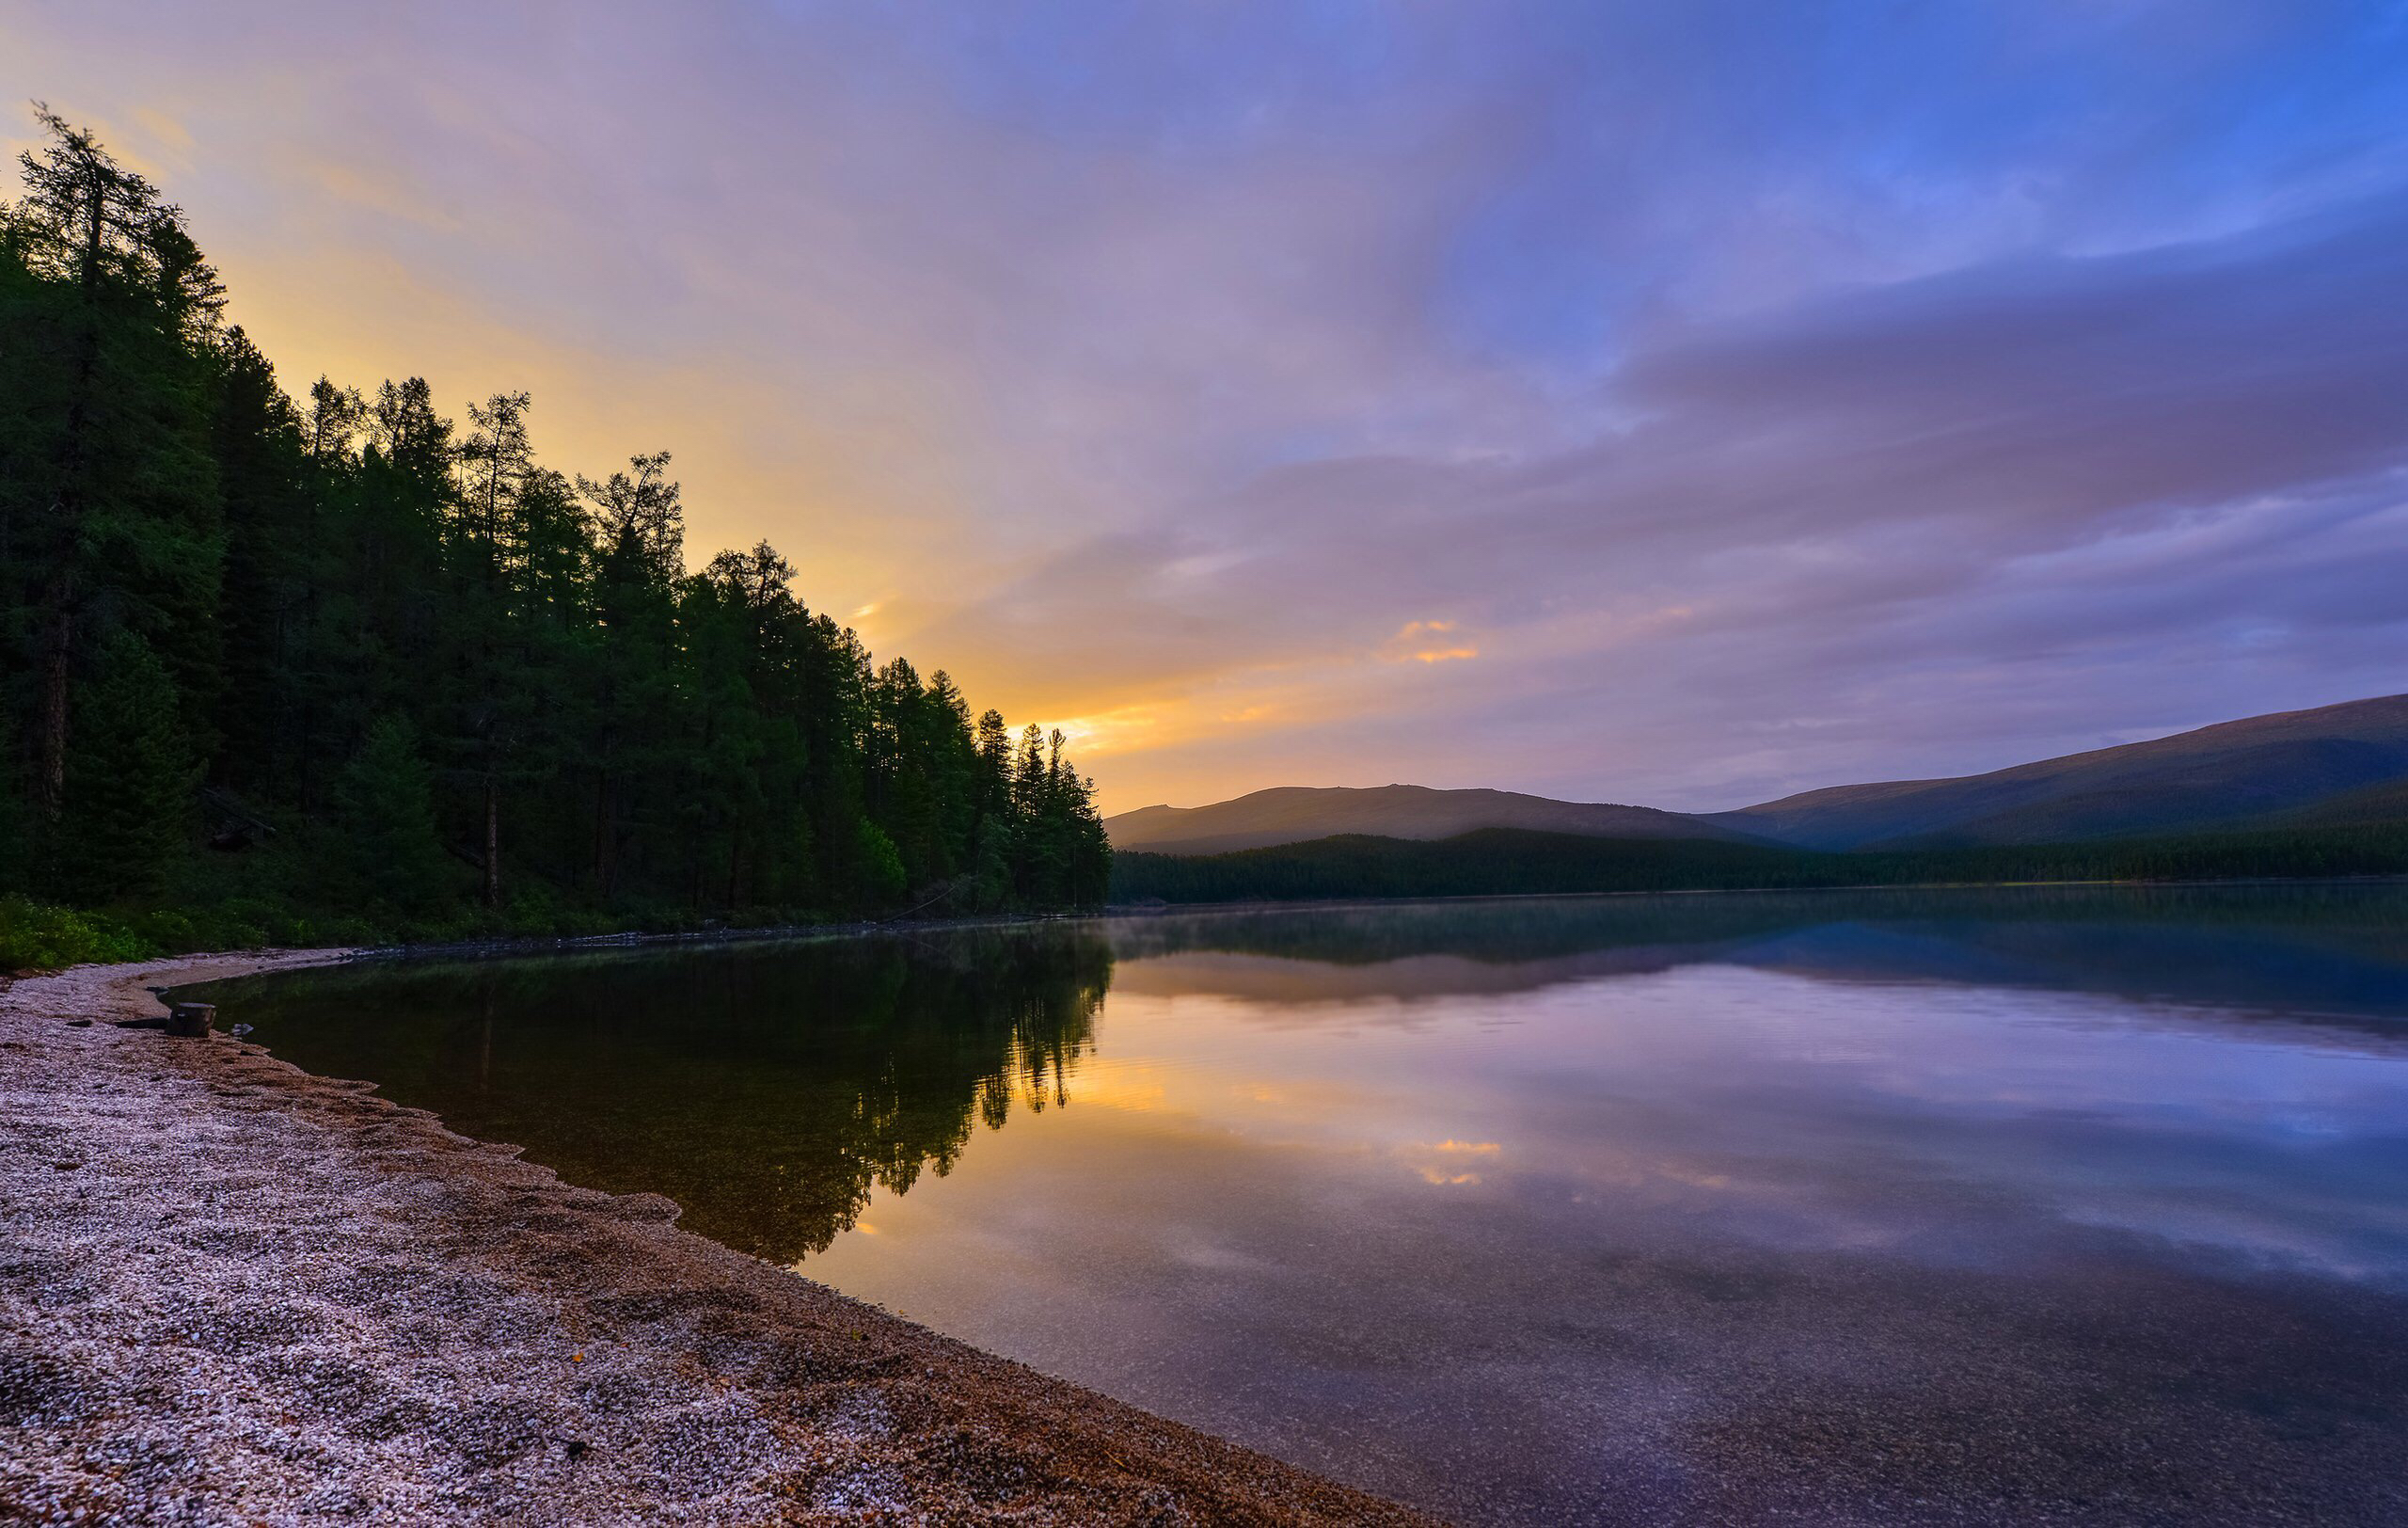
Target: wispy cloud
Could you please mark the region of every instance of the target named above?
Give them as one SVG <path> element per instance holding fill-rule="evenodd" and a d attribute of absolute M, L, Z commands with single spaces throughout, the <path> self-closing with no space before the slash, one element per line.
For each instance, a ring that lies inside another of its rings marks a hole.
<path fill-rule="evenodd" d="M 1208 799 L 1274 783 L 1470 783 L 1701 807 L 1843 778 L 1967 769 L 2248 711 L 2400 688 L 2408 503 L 2408 34 L 2376 7 L 2279 0 L 1969 7 L 1501 4 L 1477 7 L 1003 4 L 946 9 L 712 5 L 348 8 L 0 5 L 0 88 L 97 122 L 170 183 L 288 382 L 423 371 L 453 406 L 497 386 L 532 386 L 543 449 L 588 471 L 634 451 L 674 450 L 701 549 L 768 536 L 804 565 L 806 596 L 1018 716 L 1066 717 L 1113 804 Z"/>

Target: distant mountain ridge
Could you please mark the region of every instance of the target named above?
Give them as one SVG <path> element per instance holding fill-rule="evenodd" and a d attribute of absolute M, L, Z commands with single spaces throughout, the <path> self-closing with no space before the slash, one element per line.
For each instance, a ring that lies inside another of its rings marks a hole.
<path fill-rule="evenodd" d="M 1709 821 L 1798 847 L 1843 850 L 2065 842 L 2260 826 L 2314 815 L 2326 825 L 2396 816 L 2397 794 L 2383 788 L 2408 779 L 2408 695 L 2396 695 L 2226 722 L 2159 739 L 2070 755 L 1968 776 L 1826 788 L 1705 818 Z"/>
<path fill-rule="evenodd" d="M 2033 762 L 1975 775 L 1835 786 L 1718 814 L 1682 814 L 1629 805 L 1571 803 L 1499 790 L 1390 786 L 1360 789 L 1279 787 L 1200 808 L 1151 806 L 1109 818 L 1104 824 L 1115 849 L 1180 855 L 1217 854 L 1351 835 L 1429 841 L 1493 829 L 1632 839 L 1710 839 L 1825 850 L 1906 850 L 2069 842 L 2299 825 L 2327 828 L 2408 818 L 2408 693 L 2242 719 L 2158 739 Z"/>
<path fill-rule="evenodd" d="M 1745 840 L 1749 833 L 1687 815 L 1622 804 L 1572 803 L 1494 789 L 1442 789 L 1403 784 L 1373 788 L 1275 788 L 1194 809 L 1155 804 L 1107 818 L 1104 826 L 1115 849 L 1187 855 L 1222 853 L 1350 834 L 1418 840 L 1443 839 L 1483 829 L 1500 828 L 1611 838 Z"/>

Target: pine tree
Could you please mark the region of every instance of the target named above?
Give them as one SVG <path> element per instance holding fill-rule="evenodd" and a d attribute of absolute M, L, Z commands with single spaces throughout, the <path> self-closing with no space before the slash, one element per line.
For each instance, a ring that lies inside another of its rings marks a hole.
<path fill-rule="evenodd" d="M 378 721 L 342 772 L 336 788 L 337 822 L 342 836 L 342 855 L 356 877 L 378 899 L 413 913 L 427 910 L 441 899 L 449 875 L 435 820 L 433 772 L 421 756 L 415 728 L 404 718 L 392 716 Z"/>
<path fill-rule="evenodd" d="M 864 817 L 856 820 L 859 872 L 858 891 L 870 908 L 891 907 L 906 891 L 905 866 L 895 845 L 879 825 Z"/>
<path fill-rule="evenodd" d="M 305 804 L 310 800 L 309 758 L 316 729 L 305 678 L 311 665 L 318 589 L 312 559 L 316 499 L 309 490 L 298 421 L 266 359 L 237 327 L 218 344 L 212 434 L 226 533 L 218 628 L 225 648 L 213 719 L 222 745 L 215 772 L 217 781 L 246 792 L 289 788 Z"/>
<path fill-rule="evenodd" d="M 515 588 L 530 543 L 522 513 L 534 472 L 527 417 L 532 400 L 524 391 L 493 394 L 484 405 L 469 405 L 472 432 L 457 450 L 462 473 L 450 548 L 462 597 L 452 631 L 461 650 L 454 749 L 477 787 L 483 899 L 488 910 L 499 906 L 501 896 L 501 793 L 530 684 L 511 630 Z"/>
<path fill-rule="evenodd" d="M 198 772 L 179 717 L 176 691 L 165 666 L 141 637 L 120 629 L 100 646 L 100 677 L 85 689 L 76 711 L 66 777 L 65 833 L 58 878 L 70 891 L 89 900 L 156 890 L 170 867 L 189 847 Z"/>
<path fill-rule="evenodd" d="M 640 786 L 669 770 L 689 692 L 680 689 L 676 624 L 678 585 L 683 576 L 683 522 L 679 485 L 667 478 L 668 452 L 632 457 L 631 472 L 614 472 L 605 483 L 579 476 L 578 485 L 591 506 L 595 542 L 593 601 L 597 629 L 583 653 L 589 669 L 578 687 L 591 698 L 583 756 L 593 777 L 593 812 L 588 881 L 606 906 L 616 899 L 628 834 L 658 806 Z M 781 857 L 810 864 L 807 824 L 801 836 L 786 846 Z"/>
<path fill-rule="evenodd" d="M 223 302 L 222 289 L 182 226 L 181 214 L 146 179 L 118 164 L 89 133 L 38 106 L 48 143 L 21 156 L 25 196 L 0 213 L 0 240 L 17 279 L 6 283 L 6 378 L 0 378 L 0 417 L 7 417 L 10 475 L 28 512 L 9 518 L 32 586 L 10 591 L 31 616 L 36 801 L 51 819 L 63 808 L 75 680 L 87 627 L 104 608 L 155 634 L 181 626 L 162 650 L 182 687 L 185 724 L 204 729 L 204 690 L 215 678 L 216 498 L 205 431 L 206 343 Z"/>

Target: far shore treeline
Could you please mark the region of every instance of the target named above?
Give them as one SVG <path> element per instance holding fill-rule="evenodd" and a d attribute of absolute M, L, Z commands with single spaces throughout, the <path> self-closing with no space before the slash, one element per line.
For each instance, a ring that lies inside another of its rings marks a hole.
<path fill-rule="evenodd" d="M 1052 738 L 973 709 L 946 675 L 873 660 L 855 634 L 798 598 L 793 564 L 766 543 L 689 567 L 668 454 L 641 454 L 595 480 L 533 460 L 526 393 L 501 392 L 450 419 L 417 377 L 356 389 L 320 378 L 296 399 L 225 310 L 226 292 L 175 207 L 85 133 L 42 110 L 47 142 L 23 156 L 23 197 L 0 208 L 0 951 L 25 960 L 246 943 L 564 932 L 889 913 L 1066 909 L 1102 901 L 1111 854 L 1086 782 Z M 45 911 L 27 898 L 102 911 L 98 920 Z"/>
<path fill-rule="evenodd" d="M 1114 859 L 1112 895 L 1117 902 L 1215 902 L 2088 882 L 2171 882 L 2408 875 L 2408 820 L 2062 843 L 1830 852 L 1705 839 L 1618 839 L 1492 828 L 1436 841 L 1344 836 L 1207 856 L 1180 856 L 1122 850 Z"/>

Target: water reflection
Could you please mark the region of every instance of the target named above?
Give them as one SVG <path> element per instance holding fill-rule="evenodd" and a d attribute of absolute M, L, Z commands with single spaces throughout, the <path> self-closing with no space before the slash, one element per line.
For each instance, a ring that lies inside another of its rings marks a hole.
<path fill-rule="evenodd" d="M 1876 983 L 1918 980 L 2077 991 L 2290 1014 L 2399 1016 L 2408 1013 L 2408 888 L 2336 883 L 2288 887 L 2070 887 L 1528 899 L 1380 904 L 1303 915 L 1291 910 L 1166 915 L 1117 926 L 1114 944 L 1131 979 L 1159 989 L 1196 981 L 1280 1006 L 1386 996 L 1407 1002 L 1470 994 L 1502 994 L 1706 963 L 1735 963 Z"/>
<path fill-rule="evenodd" d="M 2344 887 L 1585 899 L 1199 915 L 897 940 L 294 975 L 220 997 L 302 1065 L 361 1076 L 597 1186 L 670 1192 L 698 1229 L 1045 1368 L 1471 1523 L 1722 1521 L 2392 1522 L 2408 1509 L 2408 892 Z"/>
<path fill-rule="evenodd" d="M 979 1125 L 1000 1129 L 1015 1111 L 1059 1106 L 1080 1058 L 1088 1053 L 1113 964 L 1109 944 L 1093 928 L 955 933 L 940 941 L 894 938 L 729 946 L 702 955 L 638 950 L 477 962 L 377 963 L 309 973 L 307 980 L 251 979 L 218 989 L 280 1054 L 318 1073 L 374 1079 L 388 1096 L 436 1110 L 460 1132 L 517 1142 L 572 1181 L 620 1192 L 652 1189 L 680 1201 L 689 1228 L 761 1256 L 786 1263 L 821 1249 L 855 1221 L 875 1187 L 903 1193 L 927 1172 L 949 1172 Z"/>

